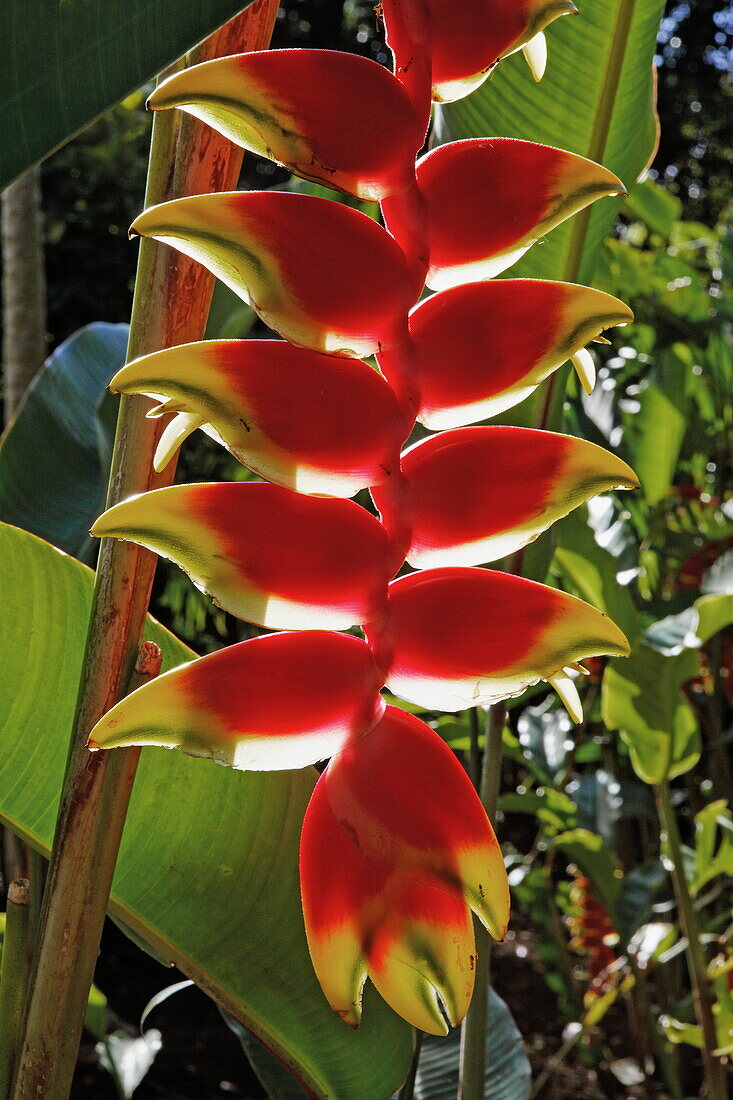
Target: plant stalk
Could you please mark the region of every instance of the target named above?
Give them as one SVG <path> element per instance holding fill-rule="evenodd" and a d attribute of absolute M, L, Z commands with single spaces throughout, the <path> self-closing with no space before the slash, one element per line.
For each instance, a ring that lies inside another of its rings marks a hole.
<path fill-rule="evenodd" d="M 474 992 L 470 1007 L 462 1026 L 459 1074 L 459 1100 L 484 1100 L 485 1059 L 490 978 L 491 936 L 474 916 L 474 926 L 476 946 L 476 967 Z M 487 713 L 485 731 L 485 745 L 482 764 L 479 795 L 493 826 L 495 824 L 500 789 L 502 738 L 506 712 L 503 703 L 490 706 Z"/>
<path fill-rule="evenodd" d="M 43 249 L 43 220 L 40 184 L 40 167 L 35 166 L 6 188 L 2 195 L 3 332 L 4 417 L 6 425 L 12 419 L 30 383 L 43 366 L 46 348 L 46 288 Z"/>
<path fill-rule="evenodd" d="M 7 894 L 7 909 L 0 978 L 0 1097 L 8 1097 L 10 1088 L 22 1022 L 23 1005 L 28 981 L 31 955 L 30 944 L 32 931 L 30 919 L 29 894 L 30 883 L 25 878 L 10 882 Z"/>
<path fill-rule="evenodd" d="M 85 744 L 91 727 L 129 688 L 144 625 L 156 556 L 130 543 L 103 539 L 96 578 L 86 652 L 44 902 L 14 1097 L 18 1100 L 67 1100 L 121 835 L 139 754 L 133 748 L 90 754 Z M 214 282 L 213 277 L 195 262 L 150 240 L 141 241 L 127 358 L 203 338 Z M 187 195 L 235 188 L 243 152 L 190 116 L 171 110 L 155 116 L 145 205 Z M 146 419 L 147 400 L 122 397 L 106 507 L 134 494 L 172 482 L 174 462 L 159 476 L 152 471 L 152 458 L 164 424 Z M 277 0 L 259 0 L 205 41 L 191 54 L 192 63 L 268 45 L 277 11 Z"/>
<path fill-rule="evenodd" d="M 708 1097 L 712 1100 L 727 1100 L 726 1069 L 713 1052 L 718 1047 L 713 1008 L 712 993 L 708 978 L 705 958 L 700 939 L 700 930 L 685 875 L 680 838 L 673 808 L 671 804 L 669 782 L 665 780 L 654 788 L 660 823 L 666 836 L 672 862 L 671 873 L 681 926 L 687 941 L 686 954 L 697 1021 L 702 1031 L 703 1043 L 701 1052 Z"/>

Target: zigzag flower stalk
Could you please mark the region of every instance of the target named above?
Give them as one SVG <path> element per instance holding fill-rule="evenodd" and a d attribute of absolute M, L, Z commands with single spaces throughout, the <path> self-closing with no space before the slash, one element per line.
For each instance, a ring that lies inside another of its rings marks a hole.
<path fill-rule="evenodd" d="M 419 1028 L 441 1034 L 464 1018 L 473 991 L 475 956 L 471 909 L 494 936 L 502 936 L 510 913 L 507 880 L 496 837 L 476 792 L 454 756 L 429 726 L 383 703 L 381 687 L 430 709 L 458 709 L 514 696 L 541 679 L 552 683 L 577 721 L 582 707 L 572 679 L 587 656 L 628 653 L 623 633 L 594 608 L 554 589 L 480 566 L 517 550 L 597 491 L 636 486 L 634 473 L 615 456 L 579 439 L 526 429 L 469 425 L 517 404 L 569 357 L 589 389 L 594 382 L 585 345 L 609 326 L 632 319 L 623 302 L 584 287 L 531 280 L 482 281 L 510 266 L 537 239 L 597 198 L 623 192 L 621 181 L 598 165 L 560 150 L 506 138 L 456 142 L 419 159 L 432 98 L 465 95 L 504 56 L 524 48 L 537 75 L 542 67 L 543 29 L 555 16 L 576 10 L 570 1 L 465 3 L 460 18 L 446 0 L 390 1 L 383 6 L 396 76 L 367 61 L 324 51 L 294 50 L 229 58 L 192 68 L 164 82 L 149 100 L 153 109 L 181 108 L 303 177 L 382 204 L 386 229 L 351 208 L 323 199 L 279 192 L 189 197 L 147 209 L 131 231 L 166 242 L 204 264 L 247 301 L 284 341 L 196 343 L 148 355 L 124 367 L 111 388 L 158 399 L 157 415 L 172 414 L 155 461 L 162 469 L 189 433 L 202 427 L 269 484 L 179 486 L 131 499 L 103 514 L 92 533 L 136 541 L 176 561 L 220 605 L 252 623 L 287 632 L 247 641 L 168 674 L 119 703 L 90 733 L 93 749 L 135 744 L 171 746 L 241 768 L 294 768 L 332 757 L 314 793 L 302 830 L 301 877 L 306 930 L 316 974 L 331 1005 L 349 1024 L 358 1025 L 367 975 L 392 1007 Z M 418 418 L 430 429 L 452 428 L 401 450 Z M 343 498 L 369 486 L 380 518 Z M 367 641 L 333 632 L 361 625 Z M 333 116 L 339 98 L 349 103 L 349 117 Z M 426 283 L 438 293 L 416 306 Z M 360 360 L 376 353 L 381 373 Z M 393 580 L 406 561 L 416 570 Z"/>

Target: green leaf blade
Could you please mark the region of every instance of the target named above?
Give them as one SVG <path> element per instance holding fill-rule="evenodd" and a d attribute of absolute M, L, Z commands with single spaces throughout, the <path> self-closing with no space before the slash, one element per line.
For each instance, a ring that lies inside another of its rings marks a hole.
<path fill-rule="evenodd" d="M 6 0 L 0 13 L 0 31 L 4 45 L 4 92 L 0 106 L 0 127 L 4 136 L 0 154 L 0 190 L 95 119 L 249 4 L 243 0 L 105 0 L 102 4 L 83 0 Z"/>

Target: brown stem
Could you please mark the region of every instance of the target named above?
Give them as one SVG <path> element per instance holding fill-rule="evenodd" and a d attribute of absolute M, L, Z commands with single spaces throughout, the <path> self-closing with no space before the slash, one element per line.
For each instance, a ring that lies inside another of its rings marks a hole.
<path fill-rule="evenodd" d="M 22 1050 L 14 1097 L 25 1099 L 63 1100 L 67 1097 L 130 791 L 137 762 L 136 750 L 90 754 L 85 747 L 89 729 L 128 689 L 143 629 L 156 557 L 130 543 L 104 540 L 100 553 L 85 660 L 49 874 Z M 214 278 L 187 257 L 147 240 L 141 241 L 128 358 L 203 337 Z M 146 200 L 148 205 L 184 195 L 231 189 L 236 185 L 243 153 L 190 116 L 166 111 L 155 117 Z M 175 470 L 172 463 L 161 476 L 152 473 L 152 457 L 163 425 L 145 418 L 148 402 L 136 397 L 121 400 L 107 506 L 136 493 L 171 482 Z M 191 56 L 192 62 L 267 46 L 277 12 L 277 0 L 259 0 L 205 41 Z"/>

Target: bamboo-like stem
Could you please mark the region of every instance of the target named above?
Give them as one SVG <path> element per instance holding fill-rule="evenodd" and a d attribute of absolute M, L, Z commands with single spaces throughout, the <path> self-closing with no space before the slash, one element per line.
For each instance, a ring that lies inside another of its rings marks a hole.
<path fill-rule="evenodd" d="M 476 967 L 474 992 L 470 1007 L 462 1026 L 459 1077 L 459 1100 L 484 1100 L 485 1054 L 488 1019 L 488 1002 L 490 978 L 491 936 L 474 916 L 474 926 L 476 942 Z M 487 713 L 485 732 L 486 736 L 483 756 L 479 794 L 491 822 L 495 824 L 500 789 L 502 738 L 505 719 L 505 707 L 502 703 L 491 706 Z"/>
<path fill-rule="evenodd" d="M 7 910 L 0 979 L 0 1097 L 7 1097 L 9 1093 L 22 1022 L 23 1006 L 29 973 L 31 955 L 30 946 L 31 932 L 29 904 L 29 882 L 25 878 L 10 882 L 7 894 Z"/>
<path fill-rule="evenodd" d="M 666 837 L 672 864 L 671 873 L 681 926 L 687 942 L 686 953 L 696 1016 L 702 1032 L 703 1043 L 701 1053 L 709 1100 L 725 1100 L 728 1095 L 725 1069 L 721 1062 L 712 1052 L 718 1047 L 714 1016 L 712 993 L 707 973 L 705 958 L 700 939 L 700 930 L 685 875 L 680 839 L 673 808 L 671 804 L 669 784 L 666 780 L 654 787 L 656 802 L 661 825 Z"/>
<path fill-rule="evenodd" d="M 4 417 L 6 424 L 13 418 L 30 383 L 43 366 L 46 348 L 46 288 L 43 249 L 43 219 L 40 182 L 40 167 L 35 166 L 6 188 L 2 195 L 3 333 Z"/>
<path fill-rule="evenodd" d="M 156 559 L 154 555 L 128 542 L 102 540 L 85 658 L 47 886 L 14 1096 L 18 1100 L 65 1100 L 68 1093 L 127 806 L 138 754 L 133 749 L 91 754 L 85 749 L 89 729 L 128 689 L 142 634 Z M 203 337 L 214 278 L 193 261 L 151 241 L 141 241 L 128 358 Z M 237 185 L 242 151 L 189 116 L 166 111 L 154 119 L 146 205 L 186 195 L 230 189 Z M 146 419 L 149 402 L 135 397 L 121 399 L 107 506 L 136 493 L 172 482 L 174 463 L 161 475 L 153 474 L 152 458 L 164 424 Z M 191 56 L 192 63 L 241 51 L 264 48 L 268 44 L 277 11 L 277 0 L 260 0 L 212 35 Z"/>

